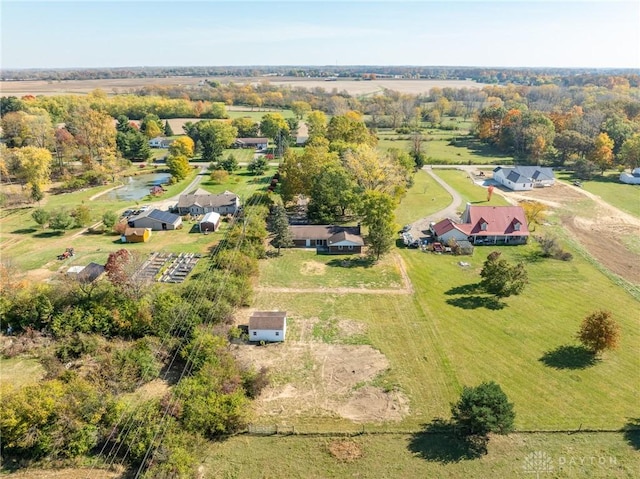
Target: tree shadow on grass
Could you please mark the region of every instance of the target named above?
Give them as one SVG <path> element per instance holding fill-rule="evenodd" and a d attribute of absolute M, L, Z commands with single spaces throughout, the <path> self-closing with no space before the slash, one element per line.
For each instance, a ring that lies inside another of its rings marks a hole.
<path fill-rule="evenodd" d="M 21 228 L 23 229 L 18 229 L 11 232 L 13 234 L 29 234 L 33 233 L 37 231 L 35 228 Z"/>
<path fill-rule="evenodd" d="M 34 237 L 39 238 L 49 238 L 63 236 L 65 231 L 61 231 L 57 230 L 55 231 L 48 231 L 39 233 L 34 235 Z"/>
<path fill-rule="evenodd" d="M 593 352 L 582 346 L 566 345 L 562 345 L 553 350 L 545 352 L 539 360 L 547 366 L 557 369 L 584 369 L 593 366 L 598 362 L 598 358 Z"/>
<path fill-rule="evenodd" d="M 445 295 L 450 295 L 471 294 L 484 292 L 481 283 L 473 283 L 475 284 L 470 284 L 459 286 L 452 288 L 445 292 Z"/>
<path fill-rule="evenodd" d="M 474 155 L 485 157 L 502 157 L 507 158 L 509 157 L 490 145 L 482 142 L 476 138 L 470 135 L 466 135 L 464 136 L 457 136 L 454 140 L 449 143 L 453 146 L 460 147 L 469 149 Z"/>
<path fill-rule="evenodd" d="M 624 437 L 628 444 L 636 450 L 640 450 L 640 418 L 630 418 L 624 428 Z"/>
<path fill-rule="evenodd" d="M 463 309 L 474 309 L 485 308 L 491 310 L 502 310 L 506 305 L 495 298 L 487 296 L 470 295 L 447 299 L 446 302 L 451 305 Z"/>
<path fill-rule="evenodd" d="M 486 454 L 486 438 L 467 438 L 457 435 L 452 424 L 448 421 L 440 419 L 435 419 L 431 423 L 424 425 L 424 430 L 420 432 L 413 434 L 409 443 L 408 448 L 411 452 L 428 461 L 433 462 L 438 462 L 444 464 L 476 459 Z"/>

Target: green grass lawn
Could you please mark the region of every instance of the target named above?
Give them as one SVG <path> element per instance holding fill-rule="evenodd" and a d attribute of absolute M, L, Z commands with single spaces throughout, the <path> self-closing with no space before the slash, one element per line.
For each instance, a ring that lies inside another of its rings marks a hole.
<path fill-rule="evenodd" d="M 347 439 L 343 438 L 292 436 L 262 437 L 240 436 L 212 444 L 204 461 L 205 477 L 210 478 L 344 478 L 348 477 L 367 478 L 414 478 L 471 479 L 536 477 L 535 470 L 525 469 L 525 458 L 532 453 L 543 452 L 550 457 L 553 473 L 539 473 L 538 478 L 637 478 L 638 465 L 637 438 L 631 439 L 620 434 L 582 434 L 569 436 L 562 434 L 516 434 L 506 437 L 494 437 L 489 443 L 487 455 L 475 460 L 460 459 L 451 446 L 451 440 L 421 435 L 365 435 Z M 362 457 L 347 461 L 337 459 L 331 455 L 329 448 L 333 441 L 347 441 L 355 445 Z M 593 456 L 595 464 L 590 463 Z"/>
<path fill-rule="evenodd" d="M 596 176 L 590 180 L 582 181 L 582 188 L 589 192 L 599 196 L 608 203 L 620 209 L 637 217 L 640 217 L 640 186 L 621 183 L 619 180 L 620 173 L 616 171 L 609 171 L 603 176 Z M 572 182 L 573 178 L 570 172 L 559 172 L 555 174 L 562 181 Z"/>
<path fill-rule="evenodd" d="M 283 249 L 281 256 L 275 257 L 260 262 L 260 281 L 262 285 L 276 287 L 315 288 L 334 288 L 343 287 L 377 289 L 398 288 L 402 287 L 401 275 L 394 257 L 390 255 L 384 258 L 378 264 L 372 264 L 364 258 L 354 255 L 337 256 L 333 255 L 319 255 L 314 251 L 298 249 Z"/>
<path fill-rule="evenodd" d="M 213 182 L 209 177 L 205 177 L 200 184 L 199 187 L 212 193 L 221 193 L 228 190 L 238 195 L 244 201 L 255 192 L 260 190 L 265 191 L 269 185 L 272 177 L 277 168 L 271 167 L 262 175 L 254 175 L 248 172 L 245 166 L 241 168 L 228 177 L 227 181 L 220 183 Z"/>
<path fill-rule="evenodd" d="M 433 172 L 458 192 L 464 201 L 483 206 L 490 205 L 501 206 L 510 205 L 502 196 L 495 192 L 489 202 L 487 202 L 487 189 L 476 184 L 470 179 L 465 171 L 453 169 L 434 169 Z M 460 207 L 464 210 L 464 204 Z"/>
<path fill-rule="evenodd" d="M 513 164 L 513 158 L 507 155 L 502 154 L 474 138 L 463 133 L 454 131 L 436 135 L 432 139 L 424 144 L 424 152 L 426 156 L 432 159 L 434 164 Z M 456 138 L 456 144 L 451 144 L 451 138 Z"/>
<path fill-rule="evenodd" d="M 248 117 L 252 119 L 257 122 L 261 121 L 263 116 L 267 114 L 272 114 L 277 113 L 281 114 L 285 118 L 291 118 L 295 117 L 292 111 L 288 109 L 279 109 L 267 108 L 269 109 L 261 108 L 256 108 L 252 110 L 250 107 L 239 109 L 242 107 L 234 107 L 234 109 L 227 109 L 228 117 L 232 119 L 237 118 L 244 117 Z"/>
<path fill-rule="evenodd" d="M 419 170 L 414 176 L 414 183 L 403 198 L 400 205 L 396 208 L 396 222 L 400 225 L 405 225 L 441 210 L 451 203 L 452 199 L 450 195 L 429 175 L 424 170 Z"/>

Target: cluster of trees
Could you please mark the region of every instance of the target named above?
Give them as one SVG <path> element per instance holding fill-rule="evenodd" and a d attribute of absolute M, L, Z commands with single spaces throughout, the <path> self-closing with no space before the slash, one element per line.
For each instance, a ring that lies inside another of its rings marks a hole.
<path fill-rule="evenodd" d="M 558 166 L 569 161 L 575 163 L 580 173 L 587 176 L 593 171 L 602 171 L 617 164 L 631 168 L 640 166 L 640 104 L 627 89 L 617 88 L 612 91 L 604 88 L 562 88 L 554 86 L 532 88 L 496 88 L 491 91 L 490 103 L 481 109 L 477 117 L 476 134 L 480 139 L 495 146 L 501 150 L 533 163 L 547 162 Z"/>
<path fill-rule="evenodd" d="M 250 402 L 268 382 L 266 369 L 259 371 L 242 367 L 231 355 L 225 333 L 237 307 L 249 305 L 252 293 L 252 278 L 257 272 L 257 259 L 265 256 L 267 196 L 259 193 L 248 200 L 241 218 L 231 225 L 225 239 L 213 249 L 207 273 L 191 280 L 188 285 L 171 289 L 159 288 L 136 276 L 143 259 L 125 248 L 112 253 L 106 264 L 107 279 L 91 282 L 79 278 L 41 285 L 15 281 L 3 282 L 0 298 L 1 327 L 4 331 L 9 325 L 18 338 L 48 336 L 53 340 L 53 347 L 41 348 L 36 340 L 28 348 L 32 355 L 39 356 L 47 371 L 46 379 L 38 384 L 11 390 L 3 389 L 3 413 L 0 423 L 3 458 L 8 461 L 68 460 L 104 451 L 116 459 L 145 472 L 145 477 L 181 477 L 193 473 L 205 440 L 232 433 L 245 426 Z M 122 396 L 160 375 L 162 368 L 174 363 L 185 364 L 181 381 L 165 396 L 141 401 L 134 406 Z"/>
<path fill-rule="evenodd" d="M 308 114 L 309 141 L 302 153 L 286 152 L 280 168 L 280 192 L 285 203 L 292 202 L 299 194 L 309 197 L 308 216 L 313 222 L 330 224 L 348 217 L 358 217 L 368 227 L 370 251 L 377 258 L 390 249 L 395 231 L 394 208 L 409 184 L 416 164 L 406 152 L 392 151 L 382 155 L 375 147 L 377 139 L 366 127 L 360 114 L 355 112 L 334 116 L 328 123 L 323 112 L 313 111 Z"/>

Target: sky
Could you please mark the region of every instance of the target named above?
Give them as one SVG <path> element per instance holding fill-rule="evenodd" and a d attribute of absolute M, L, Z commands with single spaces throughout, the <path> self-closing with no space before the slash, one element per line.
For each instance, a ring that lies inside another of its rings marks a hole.
<path fill-rule="evenodd" d="M 605 0 L 533 1 L 503 0 L 494 1 L 368 0 L 318 1 L 310 0 L 271 1 L 126 1 L 88 0 L 75 2 L 2 0 L 0 7 L 1 47 L 0 67 L 5 68 L 74 68 L 152 66 L 329 65 L 377 65 L 640 68 L 640 1 Z"/>

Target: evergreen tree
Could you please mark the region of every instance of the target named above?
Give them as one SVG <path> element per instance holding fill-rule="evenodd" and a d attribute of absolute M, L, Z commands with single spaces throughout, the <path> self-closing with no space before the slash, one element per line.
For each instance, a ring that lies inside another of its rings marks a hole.
<path fill-rule="evenodd" d="M 168 136 L 174 136 L 174 133 L 168 121 L 169 120 L 165 121 L 164 130 L 164 136 L 170 137 Z"/>
<path fill-rule="evenodd" d="M 274 236 L 272 243 L 278 250 L 278 256 L 280 253 L 281 248 L 285 248 L 293 246 L 292 236 L 289 227 L 289 223 L 285 208 L 281 205 L 276 205 L 271 212 L 270 225 L 270 229 Z"/>

